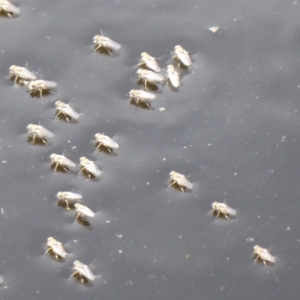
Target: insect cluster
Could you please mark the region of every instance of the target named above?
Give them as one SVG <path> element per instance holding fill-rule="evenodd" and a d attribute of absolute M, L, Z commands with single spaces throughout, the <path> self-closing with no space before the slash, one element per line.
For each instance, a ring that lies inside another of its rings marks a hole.
<path fill-rule="evenodd" d="M 175 66 L 171 64 L 167 66 L 167 72 L 166 77 L 160 74 L 161 70 L 162 70 L 158 63 L 157 59 L 146 52 L 141 53 L 140 63 L 138 64 L 141 68 L 137 70 L 138 82 L 142 82 L 144 86 L 145 90 L 139 89 L 134 89 L 130 90 L 129 95 L 131 102 L 133 105 L 148 109 L 152 108 L 151 101 L 155 99 L 156 95 L 152 92 L 155 90 L 157 90 L 157 84 L 165 83 L 169 84 L 171 88 L 177 90 L 181 86 L 180 81 L 181 74 L 176 70 Z M 191 58 L 188 52 L 184 50 L 182 46 L 176 45 L 174 49 L 174 56 L 172 57 L 177 64 L 177 69 L 185 70 L 190 67 L 192 63 Z M 151 92 L 148 90 L 153 90 Z"/>
<path fill-rule="evenodd" d="M 156 85 L 168 82 L 172 89 L 178 89 L 181 85 L 180 83 L 181 71 L 187 69 L 193 64 L 189 53 L 180 45 L 174 46 L 174 55 L 172 58 L 176 65 L 171 64 L 167 66 L 167 76 L 159 74 L 162 70 L 156 58 L 145 52 L 141 53 L 141 61 L 139 65 L 141 68 L 137 70 L 138 79 L 142 82 L 145 89 L 132 89 L 129 93 L 130 99 L 134 105 L 148 108 L 152 107 L 150 101 L 156 99 L 156 94 L 149 91 Z M 13 65 L 9 69 L 11 78 L 17 84 L 25 86 L 32 94 L 37 94 L 40 98 L 50 92 L 58 86 L 55 82 L 38 79 L 36 74 L 24 67 Z M 90 226 L 89 220 L 97 215 L 87 206 L 82 204 L 82 195 L 71 191 L 59 191 L 56 195 L 58 200 L 57 204 L 68 211 L 74 211 L 74 220 L 85 226 Z M 34 145 L 42 145 L 47 146 L 51 145 L 48 140 L 54 137 L 54 133 L 47 129 L 41 125 L 33 124 L 27 125 L 28 135 L 28 140 Z M 59 100 L 55 102 L 55 117 L 69 123 L 78 122 L 80 118 L 80 114 L 70 105 Z M 109 38 L 104 36 L 101 31 L 101 35 L 96 35 L 93 39 L 95 52 L 106 52 L 110 55 L 121 49 L 121 45 Z M 62 154 L 51 153 L 50 158 L 50 163 L 55 172 L 70 173 L 70 169 L 75 169 L 77 164 Z M 95 162 L 82 155 L 79 159 L 80 169 L 78 173 L 84 175 L 88 179 L 96 179 L 100 177 L 102 173 Z M 95 133 L 94 139 L 96 151 L 102 151 L 111 154 L 119 148 L 118 143 L 108 136 L 103 133 Z M 193 185 L 186 176 L 175 171 L 170 171 L 169 176 L 170 182 L 169 186 L 182 192 L 192 191 Z M 73 272 L 71 276 L 75 277 L 82 283 L 93 281 L 98 277 L 93 274 L 89 267 L 78 260 L 73 261 Z M 53 237 L 48 237 L 46 253 L 51 255 L 58 261 L 66 259 L 69 254 L 66 252 L 64 244 Z M 236 210 L 221 202 L 212 202 L 212 213 L 218 218 L 222 218 L 228 220 L 235 218 L 237 214 Z M 266 265 L 275 263 L 275 257 L 271 255 L 269 250 L 256 245 L 253 249 L 253 253 L 255 261 L 260 261 Z M 14 14 L 19 14 L 19 9 L 6 0 L 0 0 L 0 12 L 4 12 L 10 17 Z"/>

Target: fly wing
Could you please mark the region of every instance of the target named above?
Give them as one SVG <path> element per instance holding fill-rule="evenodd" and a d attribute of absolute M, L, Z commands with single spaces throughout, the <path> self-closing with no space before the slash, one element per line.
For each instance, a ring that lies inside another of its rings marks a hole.
<path fill-rule="evenodd" d="M 173 87 L 178 88 L 180 86 L 179 75 L 176 73 L 169 73 L 169 75 L 168 76 L 170 81 L 173 86 Z"/>
<path fill-rule="evenodd" d="M 111 49 L 118 50 L 121 48 L 121 45 L 116 42 L 113 40 L 109 38 L 107 38 L 107 46 L 111 48 Z"/>
<path fill-rule="evenodd" d="M 95 275 L 93 273 L 87 265 L 84 265 L 81 269 L 81 274 L 84 276 L 89 280 L 93 281 L 95 279 Z"/>
<path fill-rule="evenodd" d="M 264 250 L 260 252 L 260 256 L 262 260 L 272 263 L 275 263 L 275 257 L 271 255 L 267 249 L 262 249 Z"/>
<path fill-rule="evenodd" d="M 119 146 L 114 140 L 107 136 L 105 138 L 105 145 L 110 148 L 115 149 L 119 148 Z"/>
<path fill-rule="evenodd" d="M 1 6 L 1 2 L 0 1 L 0 6 L 6 11 L 4 12 L 15 14 L 17 15 L 20 14 L 20 9 L 8 1 L 4 1 L 4 2 Z"/>
<path fill-rule="evenodd" d="M 53 250 L 55 253 L 63 258 L 67 257 L 65 256 L 67 255 L 65 250 L 62 244 L 56 241 L 56 242 L 51 245 Z"/>
<path fill-rule="evenodd" d="M 179 51 L 178 56 L 180 60 L 184 65 L 188 67 L 189 66 L 191 65 L 191 59 L 189 55 L 185 50 L 184 52 L 180 52 Z"/>
<path fill-rule="evenodd" d="M 139 90 L 138 97 L 145 100 L 152 100 L 156 98 L 156 95 L 152 93 L 141 90 Z"/>
<path fill-rule="evenodd" d="M 75 120 L 79 119 L 79 115 L 80 116 L 70 105 L 66 105 L 60 108 L 59 106 L 59 110 L 60 109 L 65 113 L 71 117 L 73 119 L 77 119 Z"/>
<path fill-rule="evenodd" d="M 80 200 L 82 199 L 82 195 L 77 193 L 69 192 L 65 192 L 65 198 L 68 200 Z"/>
<path fill-rule="evenodd" d="M 34 80 L 36 79 L 36 75 L 32 72 L 25 68 L 24 68 L 22 72 L 22 76 L 21 74 L 22 78 L 24 78 L 26 80 Z"/>
<path fill-rule="evenodd" d="M 85 166 L 88 171 L 89 172 L 95 176 L 95 177 L 99 177 L 101 174 L 101 172 L 94 162 L 90 161 L 89 163 L 85 165 Z"/>
<path fill-rule="evenodd" d="M 231 216 L 236 216 L 237 213 L 236 210 L 235 210 L 230 207 L 226 205 L 225 211 L 227 211 L 225 212 Z"/>
<path fill-rule="evenodd" d="M 191 189 L 193 188 L 193 184 L 183 175 L 179 177 L 178 177 L 177 182 L 180 186 L 187 187 L 185 188 Z"/>
<path fill-rule="evenodd" d="M 75 167 L 76 165 L 74 162 L 67 158 L 68 157 L 63 156 L 62 163 L 63 165 L 71 167 Z"/>
<path fill-rule="evenodd" d="M 47 88 L 56 88 L 57 87 L 57 83 L 53 82 L 54 81 L 49 81 L 43 80 L 44 84 Z"/>
<path fill-rule="evenodd" d="M 151 59 L 149 59 L 145 61 L 146 64 L 148 68 L 149 68 L 155 72 L 160 72 L 161 70 L 161 69 L 158 64 L 156 60 L 153 58 Z"/>
<path fill-rule="evenodd" d="M 40 135 L 46 137 L 50 137 L 50 138 L 54 136 L 54 134 L 49 130 L 41 126 L 40 131 Z"/>

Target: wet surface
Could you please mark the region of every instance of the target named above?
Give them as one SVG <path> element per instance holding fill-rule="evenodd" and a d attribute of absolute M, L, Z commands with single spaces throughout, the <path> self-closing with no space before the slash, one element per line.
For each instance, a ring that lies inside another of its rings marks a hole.
<path fill-rule="evenodd" d="M 286 2 L 266 0 L 256 3 L 245 1 L 191 1 L 187 3 L 169 1 L 91 2 L 74 1 L 36 1 L 13 2 L 22 10 L 18 18 L 0 18 L 0 82 L 1 90 L 0 113 L 0 196 L 0 235 L 1 239 L 0 274 L 3 280 L 0 290 L 0 299 L 150 299 L 223 299 L 298 299 L 298 285 L 300 236 L 299 225 L 299 139 L 300 135 L 299 102 L 299 3 L 291 1 Z M 141 52 L 145 51 L 157 58 L 161 67 L 166 69 L 172 56 L 172 51 L 178 43 L 191 53 L 193 64 L 188 70 L 180 69 L 182 86 L 175 91 L 165 84 L 158 84 L 151 110 L 131 105 L 128 94 L 131 89 L 139 89 L 136 72 Z M 37 74 L 38 78 L 56 82 L 58 87 L 52 94 L 32 97 L 24 87 L 15 84 L 9 77 L 9 67 L 13 65 L 26 66 Z M 75 220 L 75 212 L 57 204 L 56 192 L 69 190 L 83 195 L 82 203 L 95 212 L 97 216 L 88 219 L 89 226 Z M 40 124 L 55 134 L 48 145 L 33 145 L 28 142 L 26 126 L 31 123 Z M 92 283 L 83 285 L 71 277 L 73 261 L 77 259 L 88 265 L 95 275 L 102 275 Z M 101 32 L 121 44 L 122 48 L 111 55 L 93 51 L 93 37 Z M 79 174 L 79 159 L 82 155 L 94 161 L 103 173 L 99 180 L 90 180 Z M 66 122 L 54 117 L 56 100 L 68 103 L 81 115 L 78 122 Z M 68 255 L 65 260 L 57 261 L 44 254 L 49 235 L 64 243 Z M 173 170 L 185 174 L 194 186 L 192 191 L 184 193 L 169 187 L 169 173 Z M 51 168 L 49 156 L 53 153 L 63 154 L 78 165 L 68 173 L 56 172 Z M 273 267 L 254 262 L 251 251 L 256 244 L 269 249 L 278 259 Z M 119 143 L 119 148 L 111 154 L 96 150 L 94 136 L 98 132 L 105 133 Z M 237 211 L 236 219 L 216 219 L 211 213 L 211 203 L 224 202 Z M 207 29 L 212 26 L 221 26 L 216 34 Z"/>

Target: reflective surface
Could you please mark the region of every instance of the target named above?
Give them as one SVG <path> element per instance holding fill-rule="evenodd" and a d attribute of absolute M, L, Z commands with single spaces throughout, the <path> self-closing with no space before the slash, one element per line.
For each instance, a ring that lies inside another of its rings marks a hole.
<path fill-rule="evenodd" d="M 266 0 L 256 3 L 245 1 L 192 1 L 188 3 L 169 1 L 88 1 L 36 1 L 15 4 L 22 10 L 18 18 L 0 18 L 0 81 L 1 89 L 0 112 L 0 194 L 1 198 L 0 231 L 1 242 L 0 271 L 3 282 L 0 291 L 0 299 L 155 299 L 271 299 L 297 299 L 299 266 L 299 138 L 300 134 L 299 105 L 299 3 Z M 159 58 L 160 67 L 166 68 L 178 43 L 191 53 L 193 64 L 189 69 L 180 71 L 182 85 L 177 91 L 159 83 L 151 111 L 131 105 L 128 96 L 129 90 L 143 88 L 136 83 L 136 73 L 141 51 Z M 16 85 L 9 78 L 9 66 L 14 65 L 25 66 L 27 62 L 29 70 L 37 72 L 38 78 L 56 82 L 58 90 L 43 97 L 31 97 L 24 87 Z M 57 205 L 56 192 L 70 190 L 83 196 L 82 203 L 97 213 L 88 226 L 75 221 L 75 213 Z M 48 146 L 34 146 L 27 142 L 26 125 L 39 123 L 55 134 Z M 82 285 L 71 276 L 73 261 L 77 259 L 88 265 L 94 274 L 102 276 L 89 285 Z M 93 51 L 93 37 L 101 32 L 120 44 L 122 48 L 111 56 Z M 77 124 L 54 119 L 56 100 L 68 103 L 81 114 Z M 89 180 L 78 174 L 81 155 L 95 161 L 102 172 L 100 180 Z M 48 235 L 66 244 L 67 259 L 59 262 L 44 253 Z M 64 154 L 78 166 L 68 174 L 53 171 L 50 167 L 50 153 Z M 169 173 L 173 170 L 186 175 L 194 186 L 192 192 L 184 193 L 169 187 Z M 276 265 L 267 267 L 253 262 L 252 251 L 255 244 L 268 248 L 277 259 Z M 112 154 L 96 151 L 93 139 L 97 131 L 112 137 L 120 147 Z M 234 220 L 217 219 L 210 213 L 213 201 L 225 202 L 238 211 Z M 221 26 L 216 34 L 207 29 L 212 26 Z"/>

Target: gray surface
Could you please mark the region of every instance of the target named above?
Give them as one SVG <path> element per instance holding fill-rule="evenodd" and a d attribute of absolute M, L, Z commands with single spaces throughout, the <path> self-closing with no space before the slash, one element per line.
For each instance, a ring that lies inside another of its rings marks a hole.
<path fill-rule="evenodd" d="M 0 299 L 182 299 L 298 299 L 299 249 L 299 124 L 299 5 L 292 1 L 191 1 L 185 2 L 163 1 L 39 1 L 16 2 L 22 11 L 19 18 L 0 18 L 0 84 L 1 88 L 0 115 L 0 160 L 1 164 L 0 196 L 3 212 L 0 216 L 0 273 L 4 281 L 0 289 Z M 146 51 L 156 57 L 164 56 L 159 62 L 165 69 L 175 44 L 182 44 L 192 55 L 193 65 L 182 79 L 182 86 L 177 93 L 162 85 L 154 103 L 155 110 L 149 111 L 130 105 L 126 95 L 136 84 L 136 66 L 141 52 Z M 33 98 L 22 88 L 9 81 L 8 68 L 13 64 L 24 66 L 27 62 L 30 70 L 37 71 L 40 77 L 58 83 L 57 93 L 43 98 Z M 99 182 L 89 182 L 75 172 L 70 174 L 53 173 L 49 166 L 49 154 L 62 153 L 66 148 L 66 157 L 78 162 L 81 155 L 95 160 L 104 174 Z M 98 213 L 89 229 L 73 221 L 73 215 L 56 205 L 55 193 L 72 188 L 83 195 L 83 202 Z M 50 147 L 35 147 L 26 142 L 26 125 L 39 122 L 56 134 Z M 119 56 L 112 57 L 93 52 L 92 39 L 101 29 L 108 36 L 123 45 Z M 102 276 L 91 286 L 82 286 L 69 276 L 75 258 L 91 265 L 92 271 Z M 67 102 L 83 114 L 78 124 L 68 124 L 54 118 L 54 102 L 58 99 Z M 114 137 L 120 146 L 115 157 L 96 152 L 91 140 L 97 131 Z M 73 254 L 62 264 L 43 254 L 48 235 L 66 243 L 67 252 Z M 193 192 L 184 194 L 168 188 L 168 174 L 172 169 L 187 175 L 195 185 Z M 271 252 L 279 258 L 275 266 L 268 267 L 252 262 L 252 248 L 255 243 L 267 248 L 273 246 Z M 233 221 L 217 220 L 210 214 L 211 202 L 224 201 L 239 212 Z M 212 34 L 207 28 L 216 25 L 221 26 L 220 33 Z M 158 107 L 166 107 L 165 112 L 159 112 Z"/>

